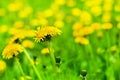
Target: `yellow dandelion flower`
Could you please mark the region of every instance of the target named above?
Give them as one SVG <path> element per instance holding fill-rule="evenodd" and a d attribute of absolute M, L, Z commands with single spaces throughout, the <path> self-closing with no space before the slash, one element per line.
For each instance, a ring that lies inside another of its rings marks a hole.
<path fill-rule="evenodd" d="M 110 22 L 111 20 L 112 15 L 111 14 L 110 12 L 105 12 L 102 17 L 102 21 L 105 22 Z"/>
<path fill-rule="evenodd" d="M 45 17 L 49 17 L 53 16 L 53 10 L 52 9 L 48 9 L 46 10 L 45 10 L 43 14 L 44 14 Z"/>
<path fill-rule="evenodd" d="M 102 25 L 102 29 L 107 30 L 111 29 L 113 27 L 112 23 L 105 23 L 103 24 Z"/>
<path fill-rule="evenodd" d="M 84 23 L 85 24 L 90 24 L 92 21 L 92 17 L 90 13 L 86 11 L 82 11 L 80 17 L 80 21 Z"/>
<path fill-rule="evenodd" d="M 48 54 L 49 53 L 49 49 L 47 48 L 43 48 L 41 51 L 42 54 Z"/>
<path fill-rule="evenodd" d="M 6 25 L 1 25 L 0 28 L 0 33 L 4 33 L 8 31 L 8 26 Z"/>
<path fill-rule="evenodd" d="M 115 20 L 119 22 L 120 22 L 120 15 L 116 15 L 118 16 L 115 16 Z"/>
<path fill-rule="evenodd" d="M 87 38 L 83 37 L 76 37 L 75 40 L 76 43 L 79 43 L 85 45 L 89 44 L 89 40 Z"/>
<path fill-rule="evenodd" d="M 0 16 L 5 16 L 6 13 L 4 9 L 2 8 L 0 8 Z"/>
<path fill-rule="evenodd" d="M 117 28 L 120 29 L 120 22 L 117 24 Z"/>
<path fill-rule="evenodd" d="M 116 51 L 118 50 L 117 46 L 115 45 L 111 47 L 111 51 L 115 52 Z"/>
<path fill-rule="evenodd" d="M 6 63 L 2 60 L 0 60 L 0 73 L 3 73 L 6 69 Z"/>
<path fill-rule="evenodd" d="M 38 42 L 46 40 L 48 40 L 52 37 L 57 36 L 55 35 L 60 35 L 61 34 L 61 30 L 58 29 L 58 28 L 51 26 L 46 26 L 48 27 L 43 27 L 40 29 L 36 31 L 35 41 L 36 40 Z"/>
<path fill-rule="evenodd" d="M 33 11 L 32 7 L 28 6 L 24 8 L 24 10 L 19 11 L 18 15 L 19 15 L 20 18 L 25 18 L 29 16 Z"/>
<path fill-rule="evenodd" d="M 96 30 L 100 30 L 101 28 L 101 24 L 99 23 L 92 23 L 91 25 L 92 29 Z"/>
<path fill-rule="evenodd" d="M 54 26 L 59 27 L 57 28 L 62 28 L 64 26 L 64 22 L 60 20 L 58 20 L 54 22 Z"/>
<path fill-rule="evenodd" d="M 77 4 L 76 3 L 74 0 L 70 0 L 66 2 L 66 5 L 69 7 L 73 7 Z"/>
<path fill-rule="evenodd" d="M 101 6 L 93 6 L 91 9 L 91 11 L 94 16 L 98 16 L 102 14 L 102 10 Z"/>
<path fill-rule="evenodd" d="M 3 58 L 9 59 L 13 57 L 14 56 L 16 56 L 23 51 L 22 48 L 23 47 L 19 44 L 11 43 L 13 44 L 8 44 L 4 49 L 2 53 Z"/>
<path fill-rule="evenodd" d="M 55 0 L 55 4 L 60 5 L 64 5 L 65 4 L 65 0 Z"/>
<path fill-rule="evenodd" d="M 102 36 L 103 38 L 103 33 L 104 32 L 100 31 L 97 33 L 97 37 L 101 38 Z"/>
<path fill-rule="evenodd" d="M 77 22 L 73 24 L 73 30 L 77 30 L 77 31 L 81 29 L 83 26 L 83 24 L 79 22 Z"/>
<path fill-rule="evenodd" d="M 79 8 L 73 8 L 71 12 L 73 13 L 71 14 L 78 17 L 79 15 L 80 17 L 81 11 Z"/>
<path fill-rule="evenodd" d="M 120 5 L 118 4 L 116 5 L 115 5 L 114 9 L 116 12 L 120 12 Z"/>
<path fill-rule="evenodd" d="M 56 20 L 63 20 L 64 18 L 64 13 L 63 12 L 59 10 L 58 12 L 57 10 L 57 12 L 54 17 L 55 17 Z M 55 11 L 54 10 L 54 12 L 55 12 Z"/>
<path fill-rule="evenodd" d="M 8 6 L 8 10 L 11 12 L 19 11 L 23 6 L 23 3 L 21 2 L 13 2 L 15 3 L 10 3 Z"/>
<path fill-rule="evenodd" d="M 32 41 L 28 40 L 24 40 L 22 43 L 23 46 L 27 48 L 31 48 L 30 49 L 34 48 L 34 43 Z"/>
<path fill-rule="evenodd" d="M 112 4 L 108 3 L 105 3 L 103 6 L 103 10 L 106 11 L 111 11 L 112 9 Z"/>
<path fill-rule="evenodd" d="M 37 19 L 32 19 L 30 22 L 31 25 L 34 26 L 39 26 L 40 24 L 39 25 L 39 20 Z"/>
<path fill-rule="evenodd" d="M 20 28 L 24 26 L 24 22 L 22 21 L 16 21 L 13 25 L 13 27 L 18 28 Z"/>
<path fill-rule="evenodd" d="M 44 26 L 48 24 L 48 20 L 45 18 L 41 18 L 39 21 L 40 26 L 41 25 L 45 25 Z"/>

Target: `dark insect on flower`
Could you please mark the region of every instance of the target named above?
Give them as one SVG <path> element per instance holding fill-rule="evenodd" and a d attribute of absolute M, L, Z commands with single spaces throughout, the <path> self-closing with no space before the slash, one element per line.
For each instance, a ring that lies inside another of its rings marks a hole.
<path fill-rule="evenodd" d="M 14 40 L 14 43 L 19 43 L 20 42 L 19 38 L 18 38 Z"/>

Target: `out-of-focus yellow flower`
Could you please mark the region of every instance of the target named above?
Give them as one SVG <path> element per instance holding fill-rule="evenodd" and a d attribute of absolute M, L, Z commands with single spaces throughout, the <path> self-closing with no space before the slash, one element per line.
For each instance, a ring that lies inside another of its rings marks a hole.
<path fill-rule="evenodd" d="M 62 11 L 58 11 L 55 15 L 55 19 L 58 20 L 63 20 L 64 18 L 64 13 Z"/>
<path fill-rule="evenodd" d="M 32 41 L 28 40 L 24 40 L 22 43 L 22 46 L 28 48 L 32 49 L 33 47 L 34 49 L 34 43 Z"/>
<path fill-rule="evenodd" d="M 75 40 L 76 43 L 79 43 L 85 45 L 89 44 L 89 40 L 87 38 L 83 37 L 76 37 Z"/>
<path fill-rule="evenodd" d="M 54 13 L 52 9 L 48 9 L 43 12 L 43 13 L 45 17 L 49 17 L 53 16 L 53 12 Z"/>
<path fill-rule="evenodd" d="M 36 11 L 36 18 L 41 19 L 41 18 L 45 18 L 44 14 L 42 12 L 38 11 L 37 13 Z"/>
<path fill-rule="evenodd" d="M 76 4 L 77 3 L 73 0 L 68 0 L 66 3 L 67 6 L 70 7 L 74 7 Z"/>
<path fill-rule="evenodd" d="M 39 26 L 40 24 L 38 19 L 32 19 L 30 22 L 31 25 L 34 26 Z"/>
<path fill-rule="evenodd" d="M 80 17 L 81 11 L 79 8 L 73 8 L 71 12 L 72 14 L 73 15 L 78 17 L 79 15 Z"/>
<path fill-rule="evenodd" d="M 92 22 L 92 18 L 91 14 L 86 11 L 82 11 L 80 17 L 80 21 L 84 23 L 85 24 L 90 24 Z"/>
<path fill-rule="evenodd" d="M 96 30 L 100 30 L 101 28 L 101 24 L 99 23 L 92 23 L 91 25 L 92 29 Z"/>
<path fill-rule="evenodd" d="M 46 18 L 42 18 L 39 20 L 39 24 L 45 26 L 48 24 L 48 20 Z"/>
<path fill-rule="evenodd" d="M 13 25 L 13 27 L 18 28 L 22 28 L 24 26 L 24 22 L 22 21 L 16 21 Z"/>
<path fill-rule="evenodd" d="M 103 10 L 106 11 L 111 11 L 112 9 L 112 4 L 108 3 L 107 3 L 103 5 Z"/>
<path fill-rule="evenodd" d="M 120 12 L 120 5 L 118 4 L 117 5 L 116 4 L 114 8 L 115 12 Z"/>
<path fill-rule="evenodd" d="M 0 16 L 5 16 L 6 14 L 5 9 L 1 8 L 0 9 Z"/>
<path fill-rule="evenodd" d="M 55 0 L 55 2 L 54 3 L 61 6 L 62 4 L 63 6 L 66 2 L 66 0 Z"/>
<path fill-rule="evenodd" d="M 50 26 L 45 26 L 47 27 L 42 27 L 42 28 L 37 30 L 36 32 L 35 41 L 39 42 L 42 41 L 49 39 L 52 37 L 57 36 L 55 35 L 60 35 L 61 34 L 61 30 L 57 29 L 56 27 Z"/>
<path fill-rule="evenodd" d="M 105 23 L 103 24 L 102 25 L 102 29 L 107 30 L 111 29 L 113 27 L 112 23 Z"/>
<path fill-rule="evenodd" d="M 85 2 L 85 6 L 88 7 L 92 7 L 94 4 L 94 0 L 93 1 L 89 0 L 86 0 Z"/>
<path fill-rule="evenodd" d="M 8 26 L 6 25 L 1 25 L 0 28 L 0 33 L 4 33 L 8 31 Z"/>
<path fill-rule="evenodd" d="M 81 28 L 77 30 L 77 27 L 75 31 L 74 29 L 73 36 L 77 37 L 80 36 L 84 36 L 92 34 L 94 31 L 95 30 L 91 27 L 85 27 Z"/>
<path fill-rule="evenodd" d="M 110 22 L 111 20 L 111 13 L 109 12 L 105 12 L 102 17 L 102 21 L 105 22 Z"/>
<path fill-rule="evenodd" d="M 99 54 L 104 52 L 104 49 L 100 48 L 97 48 L 97 53 Z"/>
<path fill-rule="evenodd" d="M 54 22 L 54 26 L 58 27 L 59 28 L 60 28 L 64 26 L 64 22 L 60 20 Z"/>
<path fill-rule="evenodd" d="M 13 2 L 15 3 L 10 3 L 8 6 L 8 10 L 11 12 L 19 11 L 21 8 L 22 10 L 23 4 L 22 2 Z"/>
<path fill-rule="evenodd" d="M 33 11 L 32 7 L 28 6 L 23 9 L 24 10 L 19 11 L 18 16 L 21 18 L 25 18 L 29 16 Z"/>
<path fill-rule="evenodd" d="M 120 22 L 120 15 L 116 15 L 118 16 L 115 16 L 115 20 L 119 22 Z"/>
<path fill-rule="evenodd" d="M 35 30 L 25 29 L 21 29 L 11 28 L 9 33 L 22 39 L 28 37 L 34 37 L 35 35 Z"/>
<path fill-rule="evenodd" d="M 101 31 L 100 30 L 97 34 L 97 37 L 101 38 L 103 36 L 103 32 Z"/>
<path fill-rule="evenodd" d="M 3 58 L 9 59 L 13 57 L 14 56 L 16 56 L 23 51 L 22 48 L 23 47 L 19 44 L 11 43 L 13 44 L 8 44 L 4 49 L 2 53 Z"/>
<path fill-rule="evenodd" d="M 120 22 L 117 24 L 117 28 L 120 29 Z"/>
<path fill-rule="evenodd" d="M 3 73 L 6 69 L 6 63 L 2 60 L 0 60 L 0 73 Z"/>
<path fill-rule="evenodd" d="M 117 46 L 115 45 L 111 47 L 111 51 L 113 51 L 113 52 L 118 50 Z"/>
<path fill-rule="evenodd" d="M 49 49 L 47 48 L 43 48 L 41 51 L 42 54 L 48 54 L 49 53 Z"/>
<path fill-rule="evenodd" d="M 93 6 L 91 9 L 92 14 L 95 16 L 100 16 L 102 14 L 102 10 L 101 6 Z"/>
<path fill-rule="evenodd" d="M 80 30 L 83 31 L 84 35 L 89 35 L 93 33 L 94 31 L 94 29 L 93 28 L 88 26 L 89 27 L 85 27 L 82 29 Z"/>
<path fill-rule="evenodd" d="M 84 25 L 80 22 L 77 22 L 73 24 L 73 30 L 77 30 L 76 31 L 80 30 L 83 26 Z"/>

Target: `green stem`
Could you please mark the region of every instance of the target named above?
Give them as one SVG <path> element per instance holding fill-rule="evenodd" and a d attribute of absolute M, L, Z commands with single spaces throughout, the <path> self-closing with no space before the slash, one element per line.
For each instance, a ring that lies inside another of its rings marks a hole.
<path fill-rule="evenodd" d="M 52 43 L 50 41 L 48 42 L 49 52 L 50 56 L 52 60 L 52 62 L 55 68 L 56 68 L 56 62 L 54 54 L 52 50 Z"/>
<path fill-rule="evenodd" d="M 107 42 L 107 56 L 106 54 L 107 60 L 107 65 L 109 68 L 109 59 L 111 54 L 110 47 L 110 41 L 109 32 L 107 30 L 106 34 Z"/>
<path fill-rule="evenodd" d="M 15 56 L 15 60 L 21 73 L 24 77 L 25 79 L 25 74 L 22 68 L 18 58 L 16 57 Z"/>
<path fill-rule="evenodd" d="M 36 74 L 39 79 L 39 80 L 43 80 L 42 79 L 37 69 L 33 63 L 31 58 L 30 58 L 29 54 L 24 47 L 23 50 L 25 54 L 30 62 L 30 63 L 32 66 Z"/>

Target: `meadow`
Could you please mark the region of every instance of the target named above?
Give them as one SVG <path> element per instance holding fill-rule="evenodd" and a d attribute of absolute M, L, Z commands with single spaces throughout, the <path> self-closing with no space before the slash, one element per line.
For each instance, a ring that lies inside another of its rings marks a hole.
<path fill-rule="evenodd" d="M 0 0 L 0 80 L 120 80 L 120 0 Z"/>

